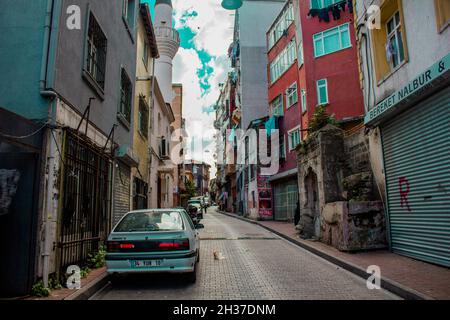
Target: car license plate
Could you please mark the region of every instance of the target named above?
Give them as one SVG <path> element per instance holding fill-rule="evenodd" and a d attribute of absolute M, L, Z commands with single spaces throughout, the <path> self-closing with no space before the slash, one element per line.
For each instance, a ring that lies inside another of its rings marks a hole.
<path fill-rule="evenodd" d="M 161 266 L 162 262 L 162 260 L 137 260 L 135 261 L 134 262 L 134 267 L 139 268 L 152 267 L 156 267 Z"/>

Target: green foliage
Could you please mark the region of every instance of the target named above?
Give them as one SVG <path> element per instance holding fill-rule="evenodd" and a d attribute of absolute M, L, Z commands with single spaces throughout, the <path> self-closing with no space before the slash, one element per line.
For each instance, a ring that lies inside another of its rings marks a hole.
<path fill-rule="evenodd" d="M 56 276 L 53 276 L 49 278 L 49 289 L 54 290 L 62 289 L 62 286 L 60 282 L 57 278 Z"/>
<path fill-rule="evenodd" d="M 45 287 L 43 280 L 40 280 L 34 284 L 32 288 L 31 294 L 36 297 L 48 297 L 50 294 L 50 289 Z"/>
<path fill-rule="evenodd" d="M 308 130 L 310 134 L 315 132 L 321 129 L 327 125 L 330 124 L 337 126 L 337 122 L 334 117 L 335 116 L 330 116 L 327 112 L 326 107 L 328 106 L 324 105 L 321 105 L 316 108 L 314 113 L 310 121 Z"/>
<path fill-rule="evenodd" d="M 99 250 L 95 253 L 93 254 L 89 254 L 88 259 L 88 267 L 94 269 L 100 268 L 104 266 L 105 266 L 106 262 L 105 261 L 106 253 L 106 249 L 104 246 L 100 246 Z"/>
<path fill-rule="evenodd" d="M 196 188 L 194 182 L 190 180 L 187 180 L 185 184 L 186 192 L 184 195 L 188 199 L 196 196 Z"/>
<path fill-rule="evenodd" d="M 92 270 L 88 267 L 85 267 L 80 270 L 80 274 L 81 278 L 86 278 L 88 275 Z"/>

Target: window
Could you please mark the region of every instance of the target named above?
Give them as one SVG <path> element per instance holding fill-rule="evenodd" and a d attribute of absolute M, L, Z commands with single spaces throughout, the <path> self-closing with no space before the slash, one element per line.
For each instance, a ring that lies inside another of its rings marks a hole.
<path fill-rule="evenodd" d="M 385 0 L 380 8 L 381 12 L 380 23 L 381 28 L 371 30 L 372 36 L 374 66 L 377 83 L 385 80 L 391 74 L 402 66 L 408 59 L 407 45 L 402 10 L 402 0 Z"/>
<path fill-rule="evenodd" d="M 279 158 L 282 159 L 286 159 L 285 141 L 285 138 L 284 134 L 282 134 L 280 135 L 279 146 Z"/>
<path fill-rule="evenodd" d="M 298 128 L 288 133 L 288 135 L 289 151 L 291 151 L 293 150 L 300 144 L 301 140 L 300 130 Z"/>
<path fill-rule="evenodd" d="M 107 41 L 106 37 L 92 13 L 90 13 L 89 18 L 89 24 L 87 40 L 87 48 L 86 63 L 85 70 L 101 89 L 104 90 L 105 86 L 106 59 L 107 49 Z"/>
<path fill-rule="evenodd" d="M 133 189 L 133 210 L 140 210 L 145 209 L 149 206 L 147 206 L 147 202 L 148 184 L 143 181 L 143 180 L 136 178 L 134 178 Z"/>
<path fill-rule="evenodd" d="M 347 23 L 345 24 L 328 30 L 323 32 L 318 33 L 313 36 L 314 48 L 315 58 L 320 57 L 329 54 L 351 47 L 350 35 L 349 28 L 349 24 Z"/>
<path fill-rule="evenodd" d="M 298 53 L 297 51 L 298 57 L 298 62 L 299 68 L 302 64 L 303 66 L 304 61 L 303 44 L 303 42 L 301 41 L 298 47 Z"/>
<path fill-rule="evenodd" d="M 283 97 L 284 96 L 280 95 L 278 97 L 273 100 L 270 106 L 270 107 L 272 111 L 272 116 L 283 116 L 284 112 L 283 109 Z"/>
<path fill-rule="evenodd" d="M 268 34 L 268 44 L 270 50 L 280 38 L 284 35 L 286 31 L 294 20 L 294 16 L 293 5 L 290 3 L 286 9 L 284 11 L 280 17 L 280 18 L 276 23 L 270 30 Z"/>
<path fill-rule="evenodd" d="M 130 79 L 124 69 L 122 67 L 121 76 L 120 101 L 119 114 L 121 116 L 129 123 L 131 123 L 131 118 L 132 90 L 132 84 Z"/>
<path fill-rule="evenodd" d="M 301 91 L 301 97 L 302 113 L 303 113 L 307 111 L 307 106 L 306 91 L 307 90 L 303 89 Z"/>
<path fill-rule="evenodd" d="M 317 84 L 317 88 L 318 104 L 319 105 L 327 104 L 329 102 L 328 99 L 328 98 L 327 80 L 322 78 L 322 80 L 318 80 L 316 84 Z"/>
<path fill-rule="evenodd" d="M 282 74 L 284 74 L 294 62 L 297 57 L 295 40 L 293 39 L 283 50 L 272 62 L 270 66 L 270 77 L 271 83 L 273 83 L 280 78 Z"/>
<path fill-rule="evenodd" d="M 129 30 L 133 30 L 134 29 L 135 19 L 135 0 L 123 0 L 122 14 L 123 18 L 126 23 Z"/>
<path fill-rule="evenodd" d="M 148 69 L 149 55 L 149 46 L 147 42 L 148 41 L 144 41 L 143 52 L 143 62 L 146 69 Z"/>
<path fill-rule="evenodd" d="M 402 63 L 405 61 L 404 47 L 403 44 L 401 27 L 400 20 L 400 13 L 397 11 L 392 18 L 388 21 L 386 25 L 387 31 L 387 45 L 386 50 L 387 58 L 391 66 L 391 69 L 395 69 Z"/>
<path fill-rule="evenodd" d="M 435 0 L 436 15 L 438 27 L 438 31 L 441 32 L 447 27 L 450 25 L 450 1 L 446 0 Z"/>
<path fill-rule="evenodd" d="M 289 108 L 298 102 L 297 83 L 294 83 L 287 89 L 286 94 L 287 106 L 285 107 Z"/>
<path fill-rule="evenodd" d="M 326 8 L 334 4 L 343 1 L 341 0 L 311 0 L 310 3 L 310 8 L 313 9 L 321 9 Z"/>
<path fill-rule="evenodd" d="M 139 101 L 138 122 L 138 129 L 141 134 L 146 138 L 148 138 L 148 128 L 149 112 L 149 108 L 145 99 L 143 96 L 140 96 Z"/>

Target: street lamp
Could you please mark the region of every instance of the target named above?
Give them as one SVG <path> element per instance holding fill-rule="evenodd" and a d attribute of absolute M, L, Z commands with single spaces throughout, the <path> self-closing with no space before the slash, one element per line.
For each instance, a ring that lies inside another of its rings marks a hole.
<path fill-rule="evenodd" d="M 243 4 L 243 0 L 223 0 L 221 6 L 222 4 L 222 7 L 228 10 L 235 10 L 240 8 Z"/>

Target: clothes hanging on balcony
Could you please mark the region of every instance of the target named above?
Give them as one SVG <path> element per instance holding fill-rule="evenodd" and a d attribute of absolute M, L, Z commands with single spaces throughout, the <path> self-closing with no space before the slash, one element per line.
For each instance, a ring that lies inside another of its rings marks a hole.
<path fill-rule="evenodd" d="M 332 11 L 333 19 L 335 20 L 339 20 L 341 16 L 341 10 L 339 5 L 333 5 L 331 11 Z"/>
<path fill-rule="evenodd" d="M 323 21 L 328 23 L 329 21 L 330 23 L 329 8 L 319 9 L 319 22 Z"/>
<path fill-rule="evenodd" d="M 315 17 L 319 15 L 319 11 L 321 10 L 317 9 L 311 9 L 308 14 L 308 16 Z"/>
<path fill-rule="evenodd" d="M 350 13 L 353 13 L 353 2 L 352 0 L 348 0 L 347 2 L 348 8 Z"/>

